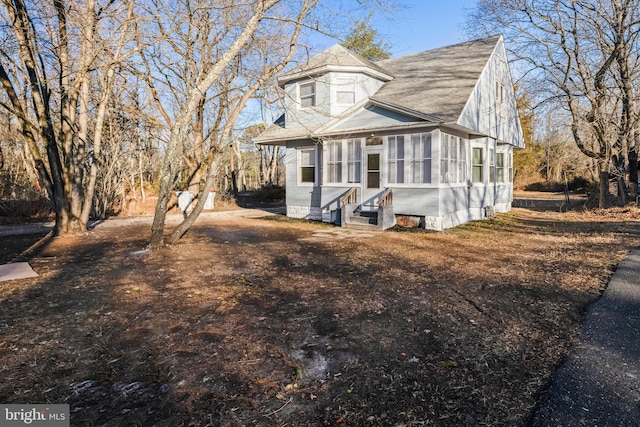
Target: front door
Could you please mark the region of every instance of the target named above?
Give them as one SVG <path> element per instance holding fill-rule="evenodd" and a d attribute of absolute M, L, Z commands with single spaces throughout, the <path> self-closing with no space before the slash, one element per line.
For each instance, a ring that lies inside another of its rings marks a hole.
<path fill-rule="evenodd" d="M 383 189 L 382 186 L 382 148 L 378 147 L 372 148 L 368 147 L 364 149 L 364 170 L 362 200 L 362 211 L 368 211 L 377 210 L 378 206 L 377 204 L 379 196 Z"/>

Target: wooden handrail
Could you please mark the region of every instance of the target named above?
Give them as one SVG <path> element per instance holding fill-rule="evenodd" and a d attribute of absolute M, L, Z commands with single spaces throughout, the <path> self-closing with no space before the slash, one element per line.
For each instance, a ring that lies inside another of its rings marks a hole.
<path fill-rule="evenodd" d="M 357 203 L 357 191 L 358 187 L 351 187 L 339 200 L 339 201 L 341 205 L 348 204 L 352 204 Z"/>
<path fill-rule="evenodd" d="M 387 188 L 380 197 L 378 202 L 378 206 L 389 206 L 393 204 L 392 195 L 392 189 L 388 188 Z"/>

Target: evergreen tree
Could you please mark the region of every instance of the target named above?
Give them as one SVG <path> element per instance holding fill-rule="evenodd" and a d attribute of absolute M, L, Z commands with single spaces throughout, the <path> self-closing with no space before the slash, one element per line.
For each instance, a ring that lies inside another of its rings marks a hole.
<path fill-rule="evenodd" d="M 372 10 L 366 18 L 355 20 L 354 25 L 350 33 L 341 45 L 346 48 L 355 52 L 367 59 L 374 61 L 386 59 L 390 58 L 390 45 L 384 41 L 379 39 L 377 32 L 371 25 L 371 20 L 374 14 Z"/>

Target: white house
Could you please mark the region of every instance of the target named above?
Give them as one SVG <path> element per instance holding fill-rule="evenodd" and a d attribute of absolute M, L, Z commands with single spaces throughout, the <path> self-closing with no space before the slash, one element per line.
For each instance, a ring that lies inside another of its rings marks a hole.
<path fill-rule="evenodd" d="M 502 36 L 496 36 L 372 63 L 337 44 L 280 77 L 277 81 L 284 92 L 284 115 L 255 139 L 255 143 L 286 146 L 286 215 L 338 223 L 347 226 L 357 223 L 376 225 L 383 229 L 393 225 L 398 216 L 408 217 L 425 228 L 440 230 L 512 209 L 513 149 L 524 145 L 509 66 Z"/>

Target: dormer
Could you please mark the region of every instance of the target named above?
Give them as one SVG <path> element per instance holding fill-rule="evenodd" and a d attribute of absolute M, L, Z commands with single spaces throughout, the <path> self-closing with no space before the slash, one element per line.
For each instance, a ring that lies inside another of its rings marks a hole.
<path fill-rule="evenodd" d="M 374 63 L 350 51 L 339 45 L 335 45 L 310 59 L 306 64 L 295 68 L 278 78 L 278 84 L 285 92 L 286 128 L 303 127 L 313 129 L 326 123 L 344 112 L 356 104 L 369 98 L 386 82 L 393 78 L 390 74 Z"/>

